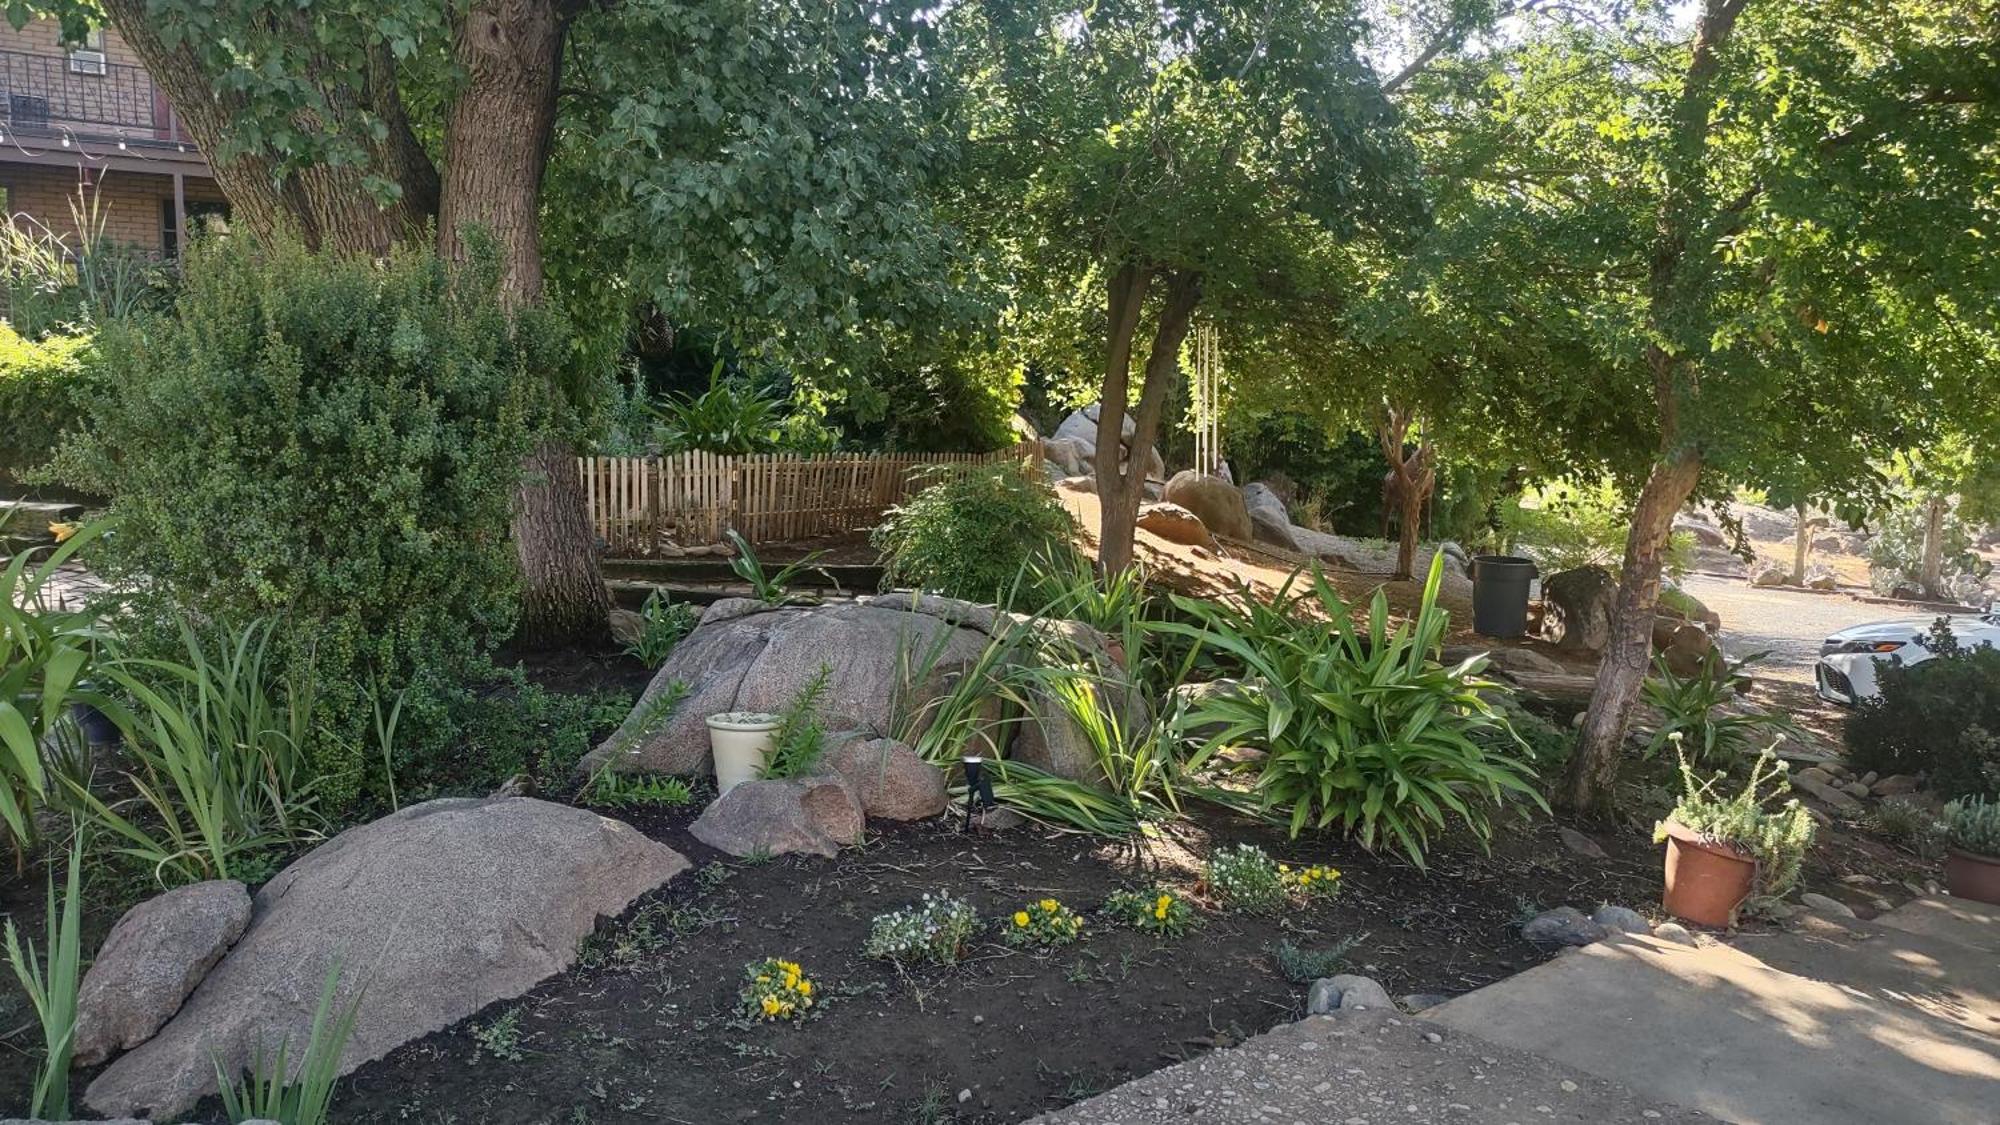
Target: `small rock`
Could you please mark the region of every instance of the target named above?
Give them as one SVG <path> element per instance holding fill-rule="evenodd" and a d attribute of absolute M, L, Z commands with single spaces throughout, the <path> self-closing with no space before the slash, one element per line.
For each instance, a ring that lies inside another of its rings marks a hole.
<path fill-rule="evenodd" d="M 1879 882 L 1874 877 L 1866 874 L 1856 873 L 1839 876 L 1839 881 L 1844 884 L 1852 886 L 1870 886 Z"/>
<path fill-rule="evenodd" d="M 1886 899 L 1879 897 L 1871 898 L 1871 907 L 1878 913 L 1885 913 L 1894 909 L 1894 905 Z"/>
<path fill-rule="evenodd" d="M 1560 826 L 1558 830 L 1561 841 L 1571 852 L 1593 859 L 1607 859 L 1608 856 L 1604 849 L 1591 838 L 1583 833 L 1567 826 Z"/>
<path fill-rule="evenodd" d="M 1858 779 L 1859 783 L 1866 786 L 1873 787 L 1878 779 L 1878 775 L 1876 771 L 1870 771 L 1866 772 Z"/>
<path fill-rule="evenodd" d="M 1590 920 L 1610 932 L 1624 932 L 1644 935 L 1653 933 L 1652 926 L 1642 915 L 1626 907 L 1610 904 L 1602 904 L 1591 915 Z"/>
<path fill-rule="evenodd" d="M 1816 892 L 1805 892 L 1800 897 L 1800 903 L 1810 911 L 1829 917 L 1852 919 L 1857 918 L 1855 911 L 1840 901 Z"/>
<path fill-rule="evenodd" d="M 896 740 L 849 737 L 830 746 L 823 761 L 824 767 L 842 776 L 851 784 L 867 816 L 903 821 L 927 819 L 944 811 L 949 801 L 948 784 L 944 771 Z"/>
<path fill-rule="evenodd" d="M 710 804 L 690 828 L 691 834 L 703 843 L 734 856 L 775 856 L 800 852 L 834 858 L 841 846 L 860 842 L 864 829 L 864 813 L 851 785 L 838 774 L 806 778 L 744 781 Z"/>
<path fill-rule="evenodd" d="M 1580 947 L 1603 939 L 1608 934 L 1605 928 L 1573 907 L 1563 906 L 1541 913 L 1523 925 L 1521 932 L 1525 939 L 1540 944 Z"/>
<path fill-rule="evenodd" d="M 958 1091 L 957 1099 L 960 1105 L 970 1101 L 972 1097 L 972 1091 L 968 1088 Z"/>
<path fill-rule="evenodd" d="M 1448 1002 L 1452 998 L 1446 994 L 1430 993 L 1412 993 L 1400 997 L 1398 1001 L 1401 1007 L 1406 1011 L 1413 1014 L 1421 1012 Z"/>
<path fill-rule="evenodd" d="M 73 1037 L 75 1063 L 80 1066 L 95 1065 L 118 1051 L 140 1046 L 164 1025 L 247 928 L 252 914 L 251 897 L 242 882 L 217 880 L 180 887 L 140 903 L 118 919 L 82 981 L 77 1000 L 77 1019 Z"/>
<path fill-rule="evenodd" d="M 1878 796 L 1893 796 L 1906 795 L 1916 792 L 1921 786 L 1921 782 L 1916 776 L 1896 774 L 1883 777 L 1870 784 L 1871 792 Z"/>
<path fill-rule="evenodd" d="M 1692 933 L 1679 923 L 1671 922 L 1664 922 L 1654 928 L 1652 932 L 1653 936 L 1661 940 L 1692 947 L 1696 945 L 1696 941 Z"/>
<path fill-rule="evenodd" d="M 1853 781 L 1842 785 L 1842 790 L 1855 799 L 1864 799 L 1870 796 L 1870 790 L 1868 786 L 1858 781 Z"/>
<path fill-rule="evenodd" d="M 1812 776 L 1814 770 L 1805 770 L 1791 778 L 1792 787 L 1800 790 L 1839 811 L 1852 811 L 1861 807 L 1856 799 L 1830 781 L 1821 780 Z"/>
<path fill-rule="evenodd" d="M 1174 503 L 1160 502 L 1145 505 L 1137 516 L 1136 526 L 1171 542 L 1184 545 L 1213 548 L 1215 544 L 1212 535 L 1200 518 L 1186 508 Z"/>
<path fill-rule="evenodd" d="M 1342 974 L 1314 981 L 1309 991 L 1307 1005 L 1307 1015 L 1322 1015 L 1341 1010 L 1392 1010 L 1394 1005 L 1386 990 L 1372 978 L 1350 974 Z"/>
<path fill-rule="evenodd" d="M 1433 1031 L 1434 1032 L 1426 1032 L 1424 1037 L 1428 1043 L 1437 1044 L 1442 1043 L 1443 1039 L 1441 1034 Z"/>

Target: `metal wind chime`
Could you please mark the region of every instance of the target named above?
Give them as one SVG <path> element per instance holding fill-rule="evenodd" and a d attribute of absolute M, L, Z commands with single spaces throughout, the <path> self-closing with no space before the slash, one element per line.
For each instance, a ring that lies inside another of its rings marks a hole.
<path fill-rule="evenodd" d="M 1220 448 L 1220 398 L 1222 369 L 1220 361 L 1218 332 L 1213 324 L 1200 324 L 1195 329 L 1191 350 L 1193 365 L 1192 379 L 1193 421 L 1195 444 L 1194 468 L 1200 473 L 1212 475 L 1220 471 L 1222 463 Z"/>

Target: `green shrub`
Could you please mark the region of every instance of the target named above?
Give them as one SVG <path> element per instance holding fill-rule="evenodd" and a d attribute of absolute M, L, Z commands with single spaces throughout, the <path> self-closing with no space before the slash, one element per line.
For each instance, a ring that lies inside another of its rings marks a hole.
<path fill-rule="evenodd" d="M 1642 700 L 1661 714 L 1663 720 L 1646 747 L 1648 758 L 1658 753 L 1674 735 L 1681 735 L 1681 749 L 1701 766 L 1727 766 L 1746 754 L 1767 735 L 1800 734 L 1800 729 L 1788 716 L 1778 712 L 1727 710 L 1737 697 L 1736 684 L 1746 668 L 1769 654 L 1757 653 L 1732 661 L 1723 656 L 1719 647 L 1711 646 L 1704 654 L 1699 668 L 1691 675 L 1683 676 L 1672 670 L 1664 653 L 1654 656 L 1654 673 L 1642 685 Z"/>
<path fill-rule="evenodd" d="M 1071 550 L 1075 521 L 1047 487 L 1015 465 L 1000 465 L 949 478 L 924 489 L 907 503 L 891 510 L 872 538 L 884 562 L 886 586 L 919 589 L 980 602 L 1005 598 L 1017 585 L 1031 561 L 1055 551 Z"/>
<path fill-rule="evenodd" d="M 0 479 L 21 479 L 23 473 L 48 461 L 58 448 L 63 431 L 77 427 L 86 419 L 90 402 L 99 389 L 102 367 L 91 362 L 92 337 L 88 335 L 56 335 L 34 342 L 22 336 L 9 324 L 0 320 Z"/>
<path fill-rule="evenodd" d="M 1943 796 L 2000 795 L 2000 689 L 2000 651 L 1986 646 L 1961 647 L 1946 627 L 1936 627 L 1926 642 L 1936 655 L 1914 665 L 1877 664 L 1878 697 L 1863 702 L 1848 718 L 1844 736 L 1849 758 L 1856 768 L 1886 774 L 1927 774 L 1932 788 Z"/>
<path fill-rule="evenodd" d="M 1988 802 L 1982 798 L 1972 797 L 1949 803 L 1944 810 L 1947 837 L 1951 845 L 1963 851 L 1986 857 L 2000 858 L 2000 802 Z"/>
<path fill-rule="evenodd" d="M 141 647 L 187 617 L 227 622 L 277 618 L 275 662 L 310 664 L 320 697 L 309 755 L 328 782 L 320 792 L 337 807 L 359 790 L 366 761 L 359 753 L 374 691 L 403 694 L 400 739 L 405 757 L 439 755 L 451 738 L 454 705 L 514 623 L 518 571 L 508 537 L 512 495 L 543 404 L 536 391 L 563 357 L 564 333 L 542 313 L 515 320 L 498 307 L 488 265 L 452 269 L 433 256 L 409 250 L 378 262 L 229 237 L 195 249 L 173 311 L 107 324 L 97 337 L 100 361 L 120 377 L 97 401 L 90 430 L 61 454 L 65 475 L 108 495 L 121 527 L 95 561 L 114 579 L 134 579 L 133 632 Z"/>
<path fill-rule="evenodd" d="M 1175 602 L 1193 623 L 1161 623 L 1228 655 L 1261 684 L 1256 691 L 1218 693 L 1191 707 L 1182 719 L 1189 729 L 1217 728 L 1186 765 L 1191 772 L 1227 746 L 1249 746 L 1267 752 L 1256 770 L 1256 793 L 1265 808 L 1288 819 L 1291 833 L 1337 825 L 1371 848 L 1379 842 L 1398 847 L 1421 867 L 1431 834 L 1455 818 L 1483 841 L 1490 837 L 1490 808 L 1529 802 L 1544 808 L 1518 738 L 1511 739 L 1515 753 L 1494 752 L 1480 743 L 1481 733 L 1505 727 L 1506 719 L 1486 697 L 1499 687 L 1481 676 L 1483 656 L 1447 669 L 1436 658 L 1450 621 L 1436 603 L 1444 556 L 1435 557 L 1415 620 L 1391 627 L 1385 595 L 1376 591 L 1364 627 L 1356 627 L 1349 606 L 1317 570 L 1309 586 L 1317 614 L 1290 618 L 1290 583 L 1269 603 L 1216 603 L 1176 597 Z"/>

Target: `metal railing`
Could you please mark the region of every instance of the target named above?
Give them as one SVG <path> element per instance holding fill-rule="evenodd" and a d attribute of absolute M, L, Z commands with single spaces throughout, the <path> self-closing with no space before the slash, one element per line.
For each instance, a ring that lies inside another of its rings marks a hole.
<path fill-rule="evenodd" d="M 0 110 L 10 131 L 28 136 L 72 134 L 82 137 L 110 137 L 140 141 L 184 142 L 188 139 L 144 67 L 104 62 L 100 55 L 95 58 L 0 50 Z"/>

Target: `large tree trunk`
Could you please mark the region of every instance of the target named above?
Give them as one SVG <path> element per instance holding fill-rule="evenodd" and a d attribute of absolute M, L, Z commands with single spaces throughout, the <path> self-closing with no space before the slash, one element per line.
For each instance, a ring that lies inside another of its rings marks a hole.
<path fill-rule="evenodd" d="M 1180 347 L 1186 336 L 1200 295 L 1200 274 L 1182 270 L 1171 274 L 1144 369 L 1139 402 L 1133 414 L 1134 434 L 1121 445 L 1124 408 L 1129 395 L 1129 375 L 1132 347 L 1147 281 L 1145 273 L 1128 266 L 1112 277 L 1110 294 L 1111 334 L 1100 412 L 1096 458 L 1097 488 L 1101 506 L 1099 564 L 1104 573 L 1113 574 L 1132 566 L 1137 513 L 1143 498 L 1146 469 L 1156 439 L 1167 394 L 1178 367 Z"/>
<path fill-rule="evenodd" d="M 543 278 L 538 225 L 539 193 L 553 132 L 563 49 L 574 6 L 549 0 L 482 0 L 463 11 L 456 34 L 457 58 L 467 82 L 452 106 L 447 131 L 447 163 L 438 228 L 440 253 L 457 261 L 468 256 L 474 236 L 492 238 L 499 258 L 501 299 L 513 308 L 534 304 L 542 298 Z M 531 456 L 516 496 L 512 529 L 524 581 L 518 641 L 530 647 L 547 648 L 600 642 L 608 635 L 609 594 L 600 570 L 574 450 L 561 441 L 548 441 Z"/>
<path fill-rule="evenodd" d="M 301 74 L 340 120 L 358 120 L 370 114 L 383 125 L 382 136 L 363 141 L 368 163 L 311 164 L 278 176 L 276 163 L 259 153 L 242 153 L 225 160 L 217 157 L 250 110 L 244 98 L 217 80 L 216 61 L 198 49 L 206 32 L 152 13 L 150 0 L 105 0 L 104 12 L 144 63 L 196 145 L 209 155 L 213 177 L 231 203 L 232 219 L 262 238 L 289 230 L 314 247 L 376 255 L 424 231 L 439 205 L 439 176 L 410 127 L 398 93 L 394 60 L 386 44 L 370 49 L 363 81 L 351 84 L 328 76 L 348 77 L 329 59 Z M 302 9 L 268 17 L 289 22 L 299 44 L 313 41 L 313 14 Z M 384 201 L 369 193 L 365 179 L 379 174 L 396 186 L 395 197 Z M 317 122 L 305 118 L 298 123 L 303 130 L 317 129 Z"/>
<path fill-rule="evenodd" d="M 1946 597 L 1942 575 L 1944 521 L 1948 504 L 1947 498 L 1941 495 L 1931 495 L 1926 501 L 1924 511 L 1925 520 L 1921 551 L 1920 584 L 1927 597 L 1942 600 Z"/>
<path fill-rule="evenodd" d="M 1651 662 L 1651 641 L 1665 555 L 1676 513 L 1686 504 L 1699 478 L 1701 459 L 1690 450 L 1668 454 L 1657 462 L 1640 494 L 1634 513 L 1620 580 L 1610 642 L 1599 667 L 1591 700 L 1563 789 L 1564 804 L 1580 812 L 1597 815 L 1610 812 L 1619 755 L 1630 716 Z"/>

